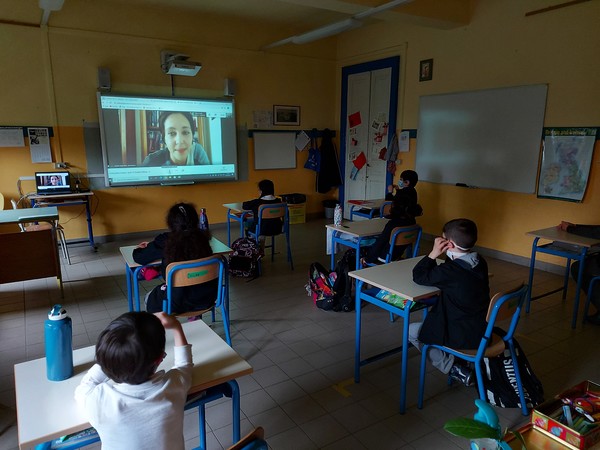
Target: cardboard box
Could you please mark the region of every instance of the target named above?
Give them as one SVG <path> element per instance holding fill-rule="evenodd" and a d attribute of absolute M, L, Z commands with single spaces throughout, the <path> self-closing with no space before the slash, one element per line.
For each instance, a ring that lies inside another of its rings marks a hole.
<path fill-rule="evenodd" d="M 306 204 L 305 203 L 301 204 L 288 204 L 289 218 L 290 224 L 294 224 L 305 223 L 306 219 Z"/>
<path fill-rule="evenodd" d="M 555 398 L 543 403 L 533 410 L 531 418 L 531 422 L 534 428 L 549 436 L 573 450 L 584 450 L 590 448 L 600 441 L 600 420 L 596 422 L 597 425 L 583 434 L 576 430 L 571 428 L 558 418 L 556 412 L 560 410 L 565 403 L 561 400 L 566 398 L 575 399 L 589 395 L 600 397 L 600 385 L 594 383 L 589 381 L 585 381 L 557 395 Z M 574 421 L 580 414 L 572 413 Z"/>

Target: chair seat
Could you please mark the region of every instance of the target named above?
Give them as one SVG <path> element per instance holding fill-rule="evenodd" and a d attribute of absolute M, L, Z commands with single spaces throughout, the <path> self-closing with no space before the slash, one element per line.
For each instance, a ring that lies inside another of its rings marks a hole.
<path fill-rule="evenodd" d="M 211 306 L 211 307 L 200 310 L 190 311 L 185 312 L 176 314 L 177 317 L 182 317 L 186 318 L 200 316 L 210 311 L 212 311 L 215 306 Z"/>
<path fill-rule="evenodd" d="M 484 357 L 494 357 L 500 355 L 505 349 L 505 343 L 501 336 L 494 333 L 492 336 L 492 340 L 490 344 L 487 348 L 484 354 Z M 472 357 L 476 355 L 477 349 L 462 350 L 455 350 L 456 352 L 468 357 Z"/>

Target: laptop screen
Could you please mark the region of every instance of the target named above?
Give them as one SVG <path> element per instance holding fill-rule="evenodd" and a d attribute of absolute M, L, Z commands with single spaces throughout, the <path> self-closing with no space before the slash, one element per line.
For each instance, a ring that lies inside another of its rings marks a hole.
<path fill-rule="evenodd" d="M 35 175 L 37 190 L 37 194 L 50 194 L 71 193 L 70 175 L 68 171 L 58 171 L 56 172 L 36 172 Z"/>

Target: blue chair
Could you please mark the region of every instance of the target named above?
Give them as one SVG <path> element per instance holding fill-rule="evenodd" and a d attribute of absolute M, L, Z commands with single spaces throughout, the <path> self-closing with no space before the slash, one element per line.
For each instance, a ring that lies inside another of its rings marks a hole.
<path fill-rule="evenodd" d="M 588 288 L 585 305 L 584 307 L 583 322 L 581 323 L 585 323 L 587 319 L 590 302 L 594 287 L 597 281 L 600 281 L 600 276 L 596 276 L 591 279 Z"/>
<path fill-rule="evenodd" d="M 393 201 L 386 201 L 381 205 L 379 213 L 379 217 L 383 217 L 382 218 L 386 216 L 390 213 Z"/>
<path fill-rule="evenodd" d="M 264 429 L 259 426 L 245 436 L 239 441 L 235 444 L 228 448 L 228 450 L 268 450 L 268 445 L 264 438 Z"/>
<path fill-rule="evenodd" d="M 516 360 L 513 338 L 519 319 L 520 313 L 529 287 L 524 284 L 516 288 L 506 292 L 495 294 L 490 302 L 487 315 L 487 326 L 478 348 L 474 350 L 461 350 L 434 344 L 424 345 L 422 349 L 418 399 L 418 406 L 420 410 L 423 406 L 424 387 L 426 371 L 427 353 L 430 348 L 436 348 L 468 362 L 473 363 L 475 370 L 480 400 L 487 401 L 483 380 L 484 358 L 491 358 L 502 354 L 508 345 L 514 361 Z M 528 410 L 519 371 L 518 364 L 514 364 L 515 376 L 519 393 L 522 413 L 524 416 L 528 415 Z M 492 331 L 497 322 L 506 319 L 511 319 L 506 335 L 502 337 Z M 452 384 L 452 379 L 448 376 L 448 384 Z"/>
<path fill-rule="evenodd" d="M 213 255 L 209 257 L 200 259 L 172 263 L 167 266 L 166 271 L 167 298 L 163 303 L 163 311 L 168 314 L 172 314 L 172 289 L 176 287 L 182 287 L 205 283 L 218 278 L 218 291 L 216 300 L 214 305 L 209 308 L 203 310 L 191 311 L 177 314 L 178 317 L 195 317 L 200 316 L 208 311 L 212 311 L 212 318 L 214 323 L 215 317 L 214 312 L 216 308 L 220 308 L 226 337 L 226 342 L 231 346 L 229 315 L 228 292 L 228 282 L 226 266 L 222 257 Z"/>
<path fill-rule="evenodd" d="M 287 259 L 291 266 L 291 269 L 294 270 L 290 242 L 289 211 L 286 203 L 278 203 L 276 204 L 264 204 L 259 207 L 258 212 L 257 226 L 254 232 L 248 232 L 249 236 L 256 240 L 258 243 L 260 235 L 265 237 L 265 244 L 264 249 L 271 248 L 271 261 L 274 261 L 275 247 L 275 237 L 283 233 L 285 235 L 287 246 Z M 280 219 L 282 222 L 282 226 L 281 230 L 273 234 L 265 234 L 264 230 L 263 221 L 267 219 Z M 271 243 L 267 246 L 266 238 L 271 237 Z M 261 259 L 259 259 L 259 273 L 261 273 Z"/>

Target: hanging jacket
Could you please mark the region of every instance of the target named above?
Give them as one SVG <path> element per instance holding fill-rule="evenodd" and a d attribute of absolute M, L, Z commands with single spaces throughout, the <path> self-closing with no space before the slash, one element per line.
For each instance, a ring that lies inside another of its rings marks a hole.
<path fill-rule="evenodd" d="M 342 185 L 343 181 L 339 165 L 338 156 L 332 138 L 332 132 L 328 129 L 323 130 L 320 152 L 320 166 L 319 171 L 317 174 L 317 192 L 322 193 L 327 193 L 333 188 Z"/>

